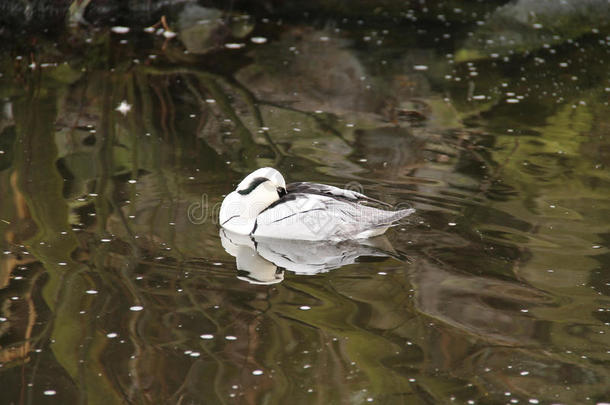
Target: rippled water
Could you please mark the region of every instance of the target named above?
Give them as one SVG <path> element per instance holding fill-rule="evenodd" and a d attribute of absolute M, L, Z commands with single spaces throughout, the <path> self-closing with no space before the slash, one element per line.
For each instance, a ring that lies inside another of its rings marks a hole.
<path fill-rule="evenodd" d="M 103 10 L 88 11 L 97 23 L 23 32 L 2 30 L 0 152 L 0 377 L 3 403 L 174 404 L 242 403 L 246 404 L 593 403 L 610 402 L 610 240 L 609 35 L 605 2 L 571 3 L 569 11 L 548 2 L 429 4 L 388 2 L 373 8 L 365 1 L 358 12 L 334 3 L 306 9 L 288 3 L 265 9 L 211 9 L 189 1 L 154 11 L 135 22 Z M 276 166 L 289 181 L 315 181 L 362 192 L 396 206 L 412 206 L 418 211 L 374 242 L 319 246 L 297 243 L 264 246 L 280 256 L 253 256 L 250 248 L 224 240 L 216 221 L 218 204 L 248 172 L 263 166 Z M 147 31 L 165 13 L 166 20 Z"/>

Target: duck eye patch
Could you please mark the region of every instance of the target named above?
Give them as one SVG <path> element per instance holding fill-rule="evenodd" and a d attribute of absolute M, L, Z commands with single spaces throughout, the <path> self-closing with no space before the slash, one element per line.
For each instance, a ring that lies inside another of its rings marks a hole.
<path fill-rule="evenodd" d="M 247 188 L 242 190 L 238 190 L 237 192 L 242 195 L 247 195 L 253 191 L 255 189 L 261 184 L 267 181 L 269 181 L 269 179 L 264 177 L 255 177 L 250 183 Z"/>

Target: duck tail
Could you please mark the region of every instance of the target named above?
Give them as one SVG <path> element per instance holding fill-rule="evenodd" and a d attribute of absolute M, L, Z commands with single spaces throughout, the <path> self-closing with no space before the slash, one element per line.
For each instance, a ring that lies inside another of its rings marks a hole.
<path fill-rule="evenodd" d="M 387 212 L 391 214 L 393 215 L 389 215 L 386 219 L 386 224 L 391 224 L 414 213 L 416 209 L 410 208 L 408 209 L 404 209 L 392 212 Z"/>
<path fill-rule="evenodd" d="M 359 238 L 376 236 L 382 234 L 390 227 L 398 225 L 397 221 L 410 215 L 414 213 L 415 209 L 411 208 L 409 209 L 404 209 L 396 211 L 385 211 L 377 210 L 381 213 L 380 217 L 376 218 L 373 222 L 368 225 L 364 231 L 359 234 Z"/>

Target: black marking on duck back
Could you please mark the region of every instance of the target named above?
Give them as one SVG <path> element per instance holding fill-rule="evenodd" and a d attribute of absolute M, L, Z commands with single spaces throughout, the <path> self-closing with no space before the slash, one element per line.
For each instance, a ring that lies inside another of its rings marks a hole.
<path fill-rule="evenodd" d="M 289 201 L 295 200 L 298 196 L 303 194 L 294 194 L 288 193 L 282 197 L 271 204 L 260 213 L 259 214 L 259 215 L 268 210 L 271 209 L 280 204 L 285 203 Z"/>
<path fill-rule="evenodd" d="M 286 188 L 289 196 L 292 193 L 298 193 L 319 195 L 333 198 L 337 200 L 355 203 L 361 203 L 378 204 L 387 207 L 391 207 L 391 204 L 369 197 L 360 193 L 349 191 L 351 190 L 345 190 L 338 188 L 335 189 L 323 184 L 303 182 L 289 183 Z"/>

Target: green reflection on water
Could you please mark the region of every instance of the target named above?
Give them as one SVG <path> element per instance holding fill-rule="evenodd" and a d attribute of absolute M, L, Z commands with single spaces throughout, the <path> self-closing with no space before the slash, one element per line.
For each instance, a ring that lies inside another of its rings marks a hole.
<path fill-rule="evenodd" d="M 397 23 L 392 2 L 379 9 L 361 8 L 362 16 L 329 3 L 318 9 L 335 15 L 323 26 L 287 5 L 268 18 L 189 5 L 165 9 L 176 39 L 145 33 L 134 25 L 129 35 L 76 26 L 47 35 L 29 34 L 2 50 L 0 149 L 0 229 L 3 254 L 0 263 L 0 372 L 9 401 L 71 403 L 366 403 L 506 402 L 510 400 L 591 404 L 605 400 L 609 377 L 608 222 L 609 217 L 607 27 L 593 17 L 586 31 L 559 27 L 549 42 L 539 28 L 512 48 L 479 40 L 497 39 L 489 28 L 515 11 L 489 5 L 406 7 Z M 327 273 L 304 275 L 285 270 L 264 258 L 265 269 L 278 276 L 274 285 L 249 284 L 234 258 L 222 248 L 215 221 L 219 201 L 253 168 L 273 164 L 291 181 L 311 180 L 359 190 L 393 204 L 410 203 L 419 212 L 379 241 L 386 255 L 369 257 Z M 503 28 L 516 35 L 524 22 L 517 19 Z M 475 22 L 488 11 L 488 28 Z M 246 44 L 240 49 L 226 49 L 225 43 Z"/>

